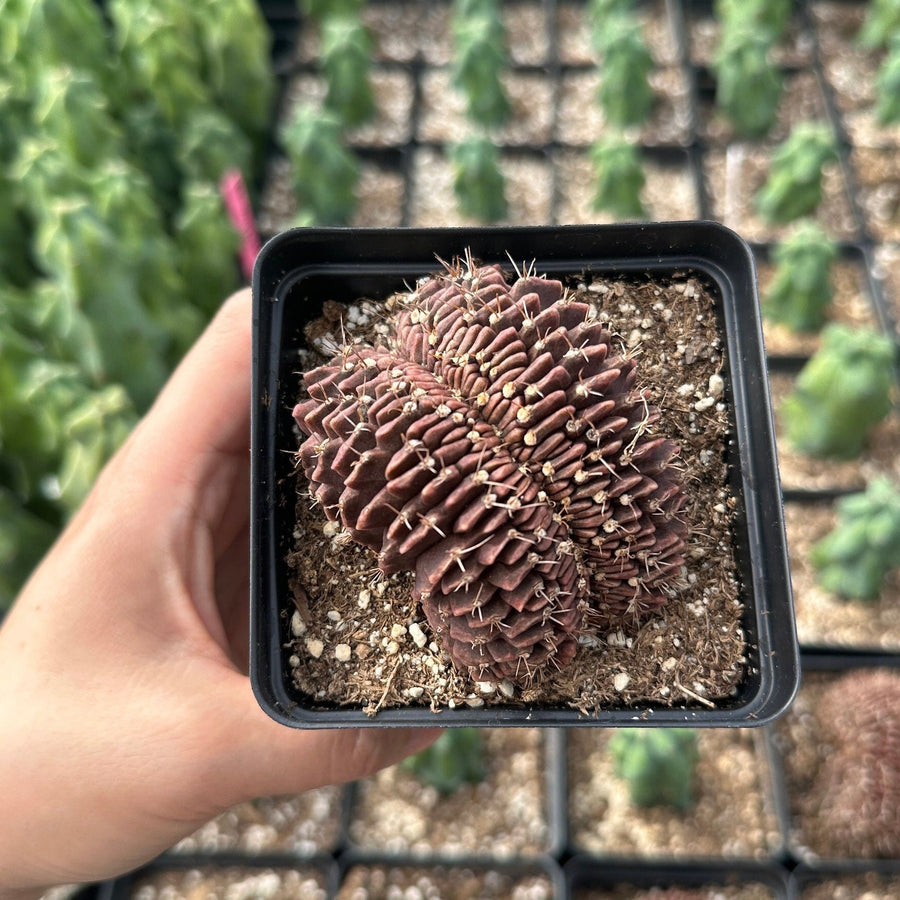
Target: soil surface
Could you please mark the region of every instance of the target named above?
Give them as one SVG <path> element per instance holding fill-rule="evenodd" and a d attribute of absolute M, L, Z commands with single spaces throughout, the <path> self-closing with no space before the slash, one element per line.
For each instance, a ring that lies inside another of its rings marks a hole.
<path fill-rule="evenodd" d="M 543 729 L 483 729 L 485 779 L 477 784 L 466 784 L 447 797 L 400 766 L 394 766 L 358 783 L 349 823 L 349 838 L 359 849 L 381 853 L 438 854 L 444 857 L 486 856 L 502 859 L 546 853 L 550 850 L 547 811 L 547 761 Z"/>
<path fill-rule="evenodd" d="M 896 900 L 900 895 L 900 876 L 868 872 L 855 875 L 832 875 L 813 882 L 802 884 L 797 895 L 798 900 Z"/>
<path fill-rule="evenodd" d="M 310 856 L 314 854 L 331 852 L 337 845 L 340 835 L 340 821 L 343 792 L 341 788 L 328 786 L 297 795 L 263 798 L 241 804 L 227 811 L 175 845 L 172 852 L 183 853 L 238 851 L 252 853 L 285 852 Z"/>
<path fill-rule="evenodd" d="M 313 867 L 300 865 L 284 869 L 264 868 L 216 867 L 160 870 L 142 877 L 135 882 L 130 893 L 131 900 L 326 900 L 328 895 L 326 875 Z"/>
<path fill-rule="evenodd" d="M 425 900 L 553 900 L 555 894 L 551 880 L 543 874 L 530 874 L 518 868 L 516 872 L 464 868 L 432 867 L 426 868 L 355 865 L 348 870 L 336 895 L 336 900 L 405 900 L 410 897 Z"/>
<path fill-rule="evenodd" d="M 296 550 L 290 559 L 296 598 L 284 612 L 292 632 L 287 650 L 297 689 L 308 699 L 359 706 L 371 714 L 386 706 L 417 704 L 435 708 L 517 702 L 570 706 L 584 711 L 646 703 L 708 707 L 731 697 L 744 676 L 745 638 L 741 623 L 742 607 L 729 531 L 734 501 L 727 486 L 726 447 L 730 430 L 723 352 L 713 298 L 694 277 L 677 277 L 666 283 L 628 282 L 599 278 L 581 288 L 628 351 L 639 354 L 638 385 L 648 385 L 663 413 L 656 432 L 677 440 L 690 487 L 684 515 L 689 522 L 688 559 L 681 590 L 657 616 L 642 625 L 625 624 L 610 633 L 584 637 L 576 659 L 562 672 L 526 689 L 475 681 L 450 666 L 410 594 L 411 576 L 403 573 L 377 579 L 374 552 L 341 539 L 336 523 L 327 524 L 320 510 L 310 505 L 303 476 L 298 483 Z M 370 327 L 376 313 L 344 314 L 344 332 Z M 313 346 L 329 345 L 319 322 Z M 339 307 L 330 311 L 337 329 L 343 314 Z"/>
<path fill-rule="evenodd" d="M 809 556 L 811 547 L 833 529 L 836 519 L 832 504 L 788 502 L 784 508 L 798 635 L 801 645 L 842 648 L 857 651 L 878 649 L 893 652 L 900 652 L 900 570 L 893 571 L 887 578 L 881 595 L 876 601 L 848 601 L 831 594 L 820 586 Z"/>
<path fill-rule="evenodd" d="M 900 241 L 900 159 L 897 149 L 884 150 L 861 148 L 855 148 L 851 153 L 851 160 L 855 168 L 858 185 L 858 201 L 864 217 L 864 224 L 869 234 L 877 241 Z"/>
<path fill-rule="evenodd" d="M 650 888 L 640 888 L 623 884 L 604 889 L 596 888 L 576 890 L 572 900 L 774 900 L 775 895 L 772 889 L 762 884 L 754 883 L 735 885 L 718 885 L 695 887 L 676 883 L 667 888 L 656 887 Z"/>
<path fill-rule="evenodd" d="M 888 310 L 892 320 L 896 335 L 900 336 L 900 330 L 897 325 L 900 321 L 900 244 L 884 244 L 876 247 L 874 253 L 874 273 L 881 285 Z"/>
<path fill-rule="evenodd" d="M 616 775 L 606 747 L 612 732 L 604 729 L 570 730 L 568 738 L 569 774 L 569 811 L 572 840 L 577 849 L 606 857 L 639 857 L 667 859 L 736 858 L 772 859 L 782 850 L 784 840 L 775 810 L 772 777 L 761 731 L 742 729 L 710 729 L 697 731 L 699 759 L 695 773 L 694 806 L 685 812 L 669 807 L 640 808 L 631 802 L 627 783 Z"/>

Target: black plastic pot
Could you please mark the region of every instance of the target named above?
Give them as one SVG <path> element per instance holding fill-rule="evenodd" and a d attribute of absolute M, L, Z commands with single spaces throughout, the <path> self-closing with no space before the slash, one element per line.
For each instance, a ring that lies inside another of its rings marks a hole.
<path fill-rule="evenodd" d="M 483 726 L 660 725 L 748 726 L 770 721 L 790 704 L 798 680 L 798 658 L 753 261 L 749 247 L 733 232 L 715 223 L 690 222 L 643 225 L 456 229 L 294 229 L 271 239 L 259 256 L 254 275 L 254 345 L 252 427 L 251 678 L 259 703 L 276 720 L 295 727 L 406 726 L 426 724 Z M 436 268 L 436 256 L 447 260 L 467 249 L 485 263 L 535 259 L 542 274 L 564 277 L 584 272 L 668 274 L 691 271 L 715 291 L 727 361 L 726 377 L 733 432 L 726 453 L 738 509 L 733 539 L 744 608 L 743 626 L 747 640 L 747 667 L 735 696 L 713 708 L 644 706 L 603 709 L 595 716 L 584 716 L 571 709 L 511 705 L 443 710 L 439 719 L 426 708 L 387 709 L 370 718 L 361 711 L 318 703 L 292 689 L 284 646 L 287 636 L 284 601 L 289 597 L 284 557 L 290 549 L 294 501 L 290 496 L 291 450 L 296 446 L 291 409 L 294 402 L 292 360 L 304 324 L 317 315 L 324 300 L 351 301 L 361 296 L 382 298 Z"/>

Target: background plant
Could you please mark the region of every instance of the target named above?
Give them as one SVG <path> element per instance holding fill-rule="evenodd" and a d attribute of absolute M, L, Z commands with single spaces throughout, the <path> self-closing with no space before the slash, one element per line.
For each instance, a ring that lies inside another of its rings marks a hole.
<path fill-rule="evenodd" d="M 869 483 L 865 491 L 842 498 L 837 503 L 837 523 L 830 533 L 811 548 L 811 560 L 817 572 L 819 582 L 825 589 L 842 598 L 860 600 L 876 600 L 880 594 L 886 577 L 890 571 L 900 567 L 900 492 L 887 478 L 876 478 Z"/>
<path fill-rule="evenodd" d="M 99 469 L 161 387 L 167 375 L 221 301 L 238 283 L 235 234 L 226 214 L 217 183 L 226 170 L 239 169 L 252 187 L 270 114 L 274 82 L 269 61 L 268 33 L 254 0 L 204 0 L 185 6 L 166 0 L 108 0 L 105 17 L 92 0 L 2 0 L 0 10 L 0 346 L 3 358 L 0 380 L 0 561 L 0 608 L 6 605 L 96 477 Z"/>
<path fill-rule="evenodd" d="M 761 29 L 742 18 L 737 24 L 724 28 L 714 61 L 716 77 L 716 103 L 738 133 L 748 137 L 763 137 L 770 131 L 776 120 L 777 110 L 784 89 L 780 72 L 769 62 L 773 34 L 765 28 Z"/>
<path fill-rule="evenodd" d="M 609 739 L 608 750 L 613 762 L 615 774 L 628 782 L 632 802 L 640 807 L 671 806 L 681 810 L 689 809 L 694 801 L 694 779 L 698 754 L 696 733 L 689 729 L 619 729 Z"/>
<path fill-rule="evenodd" d="M 803 122 L 794 126 L 789 136 L 774 152 L 768 178 L 757 197 L 759 211 L 765 219 L 771 222 L 789 222 L 814 212 L 821 201 L 823 172 L 824 166 L 837 158 L 835 140 L 830 128 L 823 122 Z"/>
<path fill-rule="evenodd" d="M 454 191 L 461 211 L 467 215 L 484 222 L 495 222 L 507 216 L 508 208 L 505 192 L 505 179 L 500 168 L 499 150 L 486 136 L 474 136 L 450 147 L 449 154 L 453 172 Z"/>
<path fill-rule="evenodd" d="M 859 40 L 862 46 L 873 49 L 887 46 L 893 36 L 900 32 L 900 0 L 873 0 L 867 7 L 865 20 L 859 34 Z"/>
<path fill-rule="evenodd" d="M 477 784 L 485 779 L 487 772 L 485 764 L 485 745 L 482 733 L 476 728 L 447 728 L 436 742 L 403 762 L 402 767 L 411 772 L 423 783 L 429 785 L 445 795 L 453 794 L 466 784 Z"/>
<path fill-rule="evenodd" d="M 501 125 L 508 119 L 512 111 L 501 77 L 507 66 L 505 35 L 498 3 L 494 0 L 454 0 L 451 24 L 454 43 L 454 54 L 452 63 L 453 83 L 466 99 L 468 117 L 484 126 Z"/>
<path fill-rule="evenodd" d="M 290 162 L 294 188 L 301 214 L 309 214 L 315 223 L 325 225 L 340 225 L 348 222 L 357 204 L 356 188 L 359 178 L 359 166 L 355 156 L 342 142 L 343 126 L 339 118 L 332 113 L 306 105 L 298 105 L 282 128 L 279 137 Z"/>
<path fill-rule="evenodd" d="M 326 108 L 335 112 L 347 126 L 356 126 L 372 118 L 375 112 L 375 104 L 370 81 L 371 55 L 371 37 L 357 14 L 336 15 L 330 14 L 322 21 L 320 58 L 322 70 L 329 85 L 325 102 Z"/>
<path fill-rule="evenodd" d="M 596 178 L 596 185 L 592 205 L 596 211 L 605 210 L 620 218 L 629 219 L 641 218 L 646 214 L 640 195 L 645 183 L 645 179 L 638 149 L 620 135 L 612 135 L 596 141 L 589 150 Z"/>
<path fill-rule="evenodd" d="M 900 26 L 889 41 L 889 51 L 879 69 L 876 82 L 876 102 L 875 111 L 878 121 L 882 124 L 886 125 L 900 122 Z"/>
<path fill-rule="evenodd" d="M 648 77 L 655 67 L 652 58 L 643 38 L 641 26 L 632 13 L 616 12 L 605 21 L 600 42 L 601 64 L 601 81 L 598 98 L 608 121 L 619 126 L 639 125 L 646 120 L 652 109 L 655 98 Z"/>
<path fill-rule="evenodd" d="M 818 224 L 812 221 L 805 221 L 773 249 L 773 261 L 776 266 L 774 277 L 763 302 L 764 315 L 771 321 L 782 324 L 797 332 L 816 332 L 825 324 L 827 311 L 832 299 L 830 268 L 837 254 L 837 248 Z"/>
<path fill-rule="evenodd" d="M 811 456 L 851 459 L 859 456 L 871 432 L 891 411 L 894 383 L 895 345 L 889 336 L 867 329 L 853 329 L 837 323 L 823 328 L 821 346 L 798 375 L 793 392 L 784 399 L 781 410 L 786 437 L 794 448 Z"/>

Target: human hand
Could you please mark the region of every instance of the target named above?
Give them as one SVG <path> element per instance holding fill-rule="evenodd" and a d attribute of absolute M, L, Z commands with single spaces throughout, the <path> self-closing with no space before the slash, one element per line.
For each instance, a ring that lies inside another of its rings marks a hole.
<path fill-rule="evenodd" d="M 372 729 L 298 732 L 274 723 L 256 704 L 246 674 L 248 643 L 249 412 L 251 310 L 249 290 L 232 296 L 180 366 L 148 414 L 104 470 L 89 497 L 30 580 L 0 630 L 0 898 L 37 896 L 49 885 L 104 879 L 148 860 L 228 807 L 253 797 L 294 792 L 367 775 L 426 746 L 439 733 L 434 729 Z"/>

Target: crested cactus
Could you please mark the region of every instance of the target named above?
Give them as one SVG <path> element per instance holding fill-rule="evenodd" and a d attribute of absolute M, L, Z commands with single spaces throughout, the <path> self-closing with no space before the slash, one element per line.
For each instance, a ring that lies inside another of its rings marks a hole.
<path fill-rule="evenodd" d="M 572 660 L 581 632 L 642 618 L 665 605 L 684 564 L 686 525 L 678 516 L 685 498 L 675 460 L 679 447 L 651 429 L 661 414 L 637 382 L 637 360 L 618 355 L 611 335 L 591 313 L 591 307 L 568 296 L 560 282 L 524 275 L 511 286 L 498 266 L 477 268 L 469 258 L 390 301 L 389 337 L 385 345 L 345 345 L 331 362 L 304 374 L 309 398 L 297 404 L 293 415 L 304 437 L 298 456 L 313 496 L 351 538 L 375 551 L 382 572 L 414 571 L 413 594 L 454 666 L 478 679 L 532 684 Z"/>
<path fill-rule="evenodd" d="M 473 784 L 480 783 L 486 776 L 484 739 L 480 731 L 474 728 L 447 728 L 433 744 L 403 762 L 402 767 L 413 773 L 420 781 L 433 787 L 442 794 L 449 795 L 454 793 L 467 783 Z"/>
<path fill-rule="evenodd" d="M 325 106 L 337 114 L 343 122 L 350 126 L 362 124 L 375 114 L 375 104 L 369 76 L 371 61 L 371 38 L 358 15 L 330 15 L 322 22 L 321 53 L 322 69 L 328 84 Z"/>
<path fill-rule="evenodd" d="M 826 323 L 826 311 L 832 298 L 829 274 L 830 267 L 837 254 L 837 247 L 827 236 L 821 227 L 814 222 L 808 221 L 800 226 L 773 250 L 773 260 L 777 267 L 773 281 L 763 303 L 764 314 L 770 321 L 782 324 L 797 332 L 816 332 Z"/>
<path fill-rule="evenodd" d="M 838 520 L 836 527 L 811 549 L 811 559 L 817 571 L 820 584 L 833 593 L 846 599 L 875 600 L 879 596 L 887 573 L 900 566 L 900 491 L 885 478 L 878 478 L 869 483 L 865 491 L 840 499 L 837 504 Z"/>
<path fill-rule="evenodd" d="M 356 189 L 359 178 L 359 165 L 353 153 L 342 145 L 340 122 L 333 114 L 299 105 L 281 132 L 280 139 L 290 161 L 296 195 L 300 209 L 308 213 L 312 221 L 318 224 L 333 225 L 347 224 L 357 205 Z"/>
<path fill-rule="evenodd" d="M 833 839 L 848 858 L 897 857 L 900 853 L 900 691 L 900 677 L 894 672 L 882 669 L 860 669 L 846 673 L 827 688 L 818 705 L 817 716 L 833 749 L 821 767 L 807 801 Z"/>
<path fill-rule="evenodd" d="M 504 30 L 496 0 L 455 0 L 451 27 L 454 34 L 453 83 L 466 99 L 468 116 L 473 120 L 485 126 L 502 125 L 509 117 L 512 110 L 500 77 L 507 64 Z"/>
<path fill-rule="evenodd" d="M 653 106 L 654 96 L 647 77 L 655 66 L 642 36 L 640 24 L 633 16 L 618 14 L 605 23 L 602 71 L 602 80 L 599 91 L 599 99 L 607 119 L 615 125 L 624 126 L 641 124 L 648 116 Z"/>
<path fill-rule="evenodd" d="M 785 223 L 814 212 L 822 199 L 823 166 L 837 158 L 834 136 L 827 124 L 816 122 L 801 122 L 793 127 L 790 136 L 775 150 L 768 178 L 757 197 L 759 211 L 767 221 Z"/>
<path fill-rule="evenodd" d="M 794 391 L 783 400 L 782 410 L 787 440 L 798 450 L 811 456 L 850 459 L 859 456 L 872 429 L 886 417 L 892 406 L 894 344 L 888 336 L 865 329 L 852 329 L 839 324 L 832 324 L 823 329 L 821 346 L 797 377 Z"/>
<path fill-rule="evenodd" d="M 691 729 L 673 729 L 619 730 L 610 738 L 608 749 L 613 761 L 615 774 L 629 783 L 631 801 L 638 806 L 671 806 L 684 811 L 693 804 L 694 774 L 698 757 L 696 734 Z"/>
<path fill-rule="evenodd" d="M 590 156 L 596 175 L 596 188 L 592 203 L 595 211 L 605 210 L 622 219 L 643 218 L 645 211 L 640 195 L 645 183 L 639 152 L 632 144 L 616 135 L 594 142 L 590 150 Z"/>
<path fill-rule="evenodd" d="M 741 26 L 726 30 L 716 54 L 715 65 L 717 87 L 716 103 L 738 133 L 750 137 L 761 137 L 766 135 L 775 123 L 778 105 L 782 95 L 783 84 L 780 73 L 769 61 L 771 38 L 764 32 L 752 27 Z"/>
<path fill-rule="evenodd" d="M 499 164 L 499 153 L 495 145 L 486 137 L 472 137 L 448 148 L 454 179 L 454 191 L 460 208 L 463 213 L 485 222 L 498 221 L 506 216 L 508 210 L 505 192 L 505 180 Z"/>

